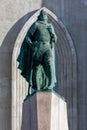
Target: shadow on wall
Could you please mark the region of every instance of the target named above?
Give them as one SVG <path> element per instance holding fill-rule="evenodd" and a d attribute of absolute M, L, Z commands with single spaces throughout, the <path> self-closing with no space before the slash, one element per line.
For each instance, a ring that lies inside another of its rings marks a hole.
<path fill-rule="evenodd" d="M 16 40 L 19 33 L 24 25 L 27 21 L 37 10 L 30 12 L 25 15 L 15 23 L 11 29 L 9 31 L 5 37 L 0 48 L 0 50 L 6 50 L 4 48 L 8 49 L 5 51 L 9 50 L 7 51 L 12 52 L 14 47 L 14 44 Z"/>
<path fill-rule="evenodd" d="M 27 21 L 37 10 L 33 11 L 28 13 L 16 22 L 13 26 L 8 32 L 5 37 L 0 47 L 0 55 L 1 53 L 0 57 L 2 62 L 0 67 L 3 72 L 5 72 L 4 77 L 8 77 L 11 81 L 11 66 L 12 62 L 11 64 L 12 60 L 12 54 L 15 42 L 19 33 L 24 25 Z M 1 77 L 2 77 L 2 76 L 0 73 Z M 2 66 L 3 65 L 5 66 Z"/>
<path fill-rule="evenodd" d="M 0 64 L 1 62 L 0 67 L 0 74 L 1 82 L 3 77 L 5 79 L 3 85 L 6 84 L 6 91 L 5 89 L 6 93 L 7 92 L 3 100 L 3 107 L 5 107 L 9 109 L 9 114 L 7 110 L 5 110 L 5 115 L 4 112 L 0 115 L 5 118 L 3 119 L 6 120 L 6 124 L 8 125 L 3 126 L 8 128 L 4 128 L 2 129 L 7 129 L 11 130 L 11 91 L 12 93 L 11 88 L 12 90 L 11 83 L 11 73 L 12 67 L 11 69 L 12 63 L 12 54 L 15 42 L 19 33 L 26 22 L 37 10 L 33 11 L 28 13 L 16 22 L 13 26 L 8 32 L 3 41 L 0 47 L 0 62 L 1 60 Z M 5 87 L 1 86 L 0 87 L 2 87 L 2 89 L 5 88 Z M 0 126 L 0 127 L 4 127 L 2 126 Z"/>

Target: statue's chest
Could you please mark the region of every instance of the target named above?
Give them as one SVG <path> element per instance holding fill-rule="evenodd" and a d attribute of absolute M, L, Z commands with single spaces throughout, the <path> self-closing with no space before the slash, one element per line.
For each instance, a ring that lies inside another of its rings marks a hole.
<path fill-rule="evenodd" d="M 49 32 L 46 25 L 42 24 L 38 26 L 36 30 L 37 30 L 37 35 L 38 33 L 40 37 L 40 35 L 45 35 L 45 36 L 49 35 Z"/>

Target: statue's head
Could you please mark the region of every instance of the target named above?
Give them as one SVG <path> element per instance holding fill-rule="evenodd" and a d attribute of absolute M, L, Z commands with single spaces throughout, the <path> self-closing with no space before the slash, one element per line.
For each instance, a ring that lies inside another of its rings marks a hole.
<path fill-rule="evenodd" d="M 48 17 L 46 11 L 44 11 L 43 8 L 40 12 L 39 17 L 38 15 L 38 20 L 45 21 L 49 20 L 48 19 Z"/>

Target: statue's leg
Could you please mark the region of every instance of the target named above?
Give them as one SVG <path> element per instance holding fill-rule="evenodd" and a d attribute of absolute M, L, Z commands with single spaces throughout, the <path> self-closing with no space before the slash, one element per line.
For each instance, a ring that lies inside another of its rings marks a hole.
<path fill-rule="evenodd" d="M 40 77 L 41 73 L 39 64 L 36 68 L 36 85 L 37 91 L 39 91 L 41 86 L 40 85 Z"/>
<path fill-rule="evenodd" d="M 53 59 L 51 49 L 50 49 L 46 51 L 44 56 L 45 66 L 45 71 L 47 76 L 49 80 L 48 85 L 48 89 L 52 89 L 53 87 Z"/>

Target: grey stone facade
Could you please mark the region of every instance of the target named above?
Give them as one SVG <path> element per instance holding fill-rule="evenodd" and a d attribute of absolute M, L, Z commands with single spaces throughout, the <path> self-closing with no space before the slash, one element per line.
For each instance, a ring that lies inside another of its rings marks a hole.
<path fill-rule="evenodd" d="M 87 88 L 86 89 L 87 79 L 87 61 L 86 57 L 87 53 L 87 38 L 86 34 L 87 30 L 87 1 L 85 0 L 65 0 L 67 1 L 61 0 L 62 1 L 54 0 L 55 1 L 49 0 L 42 0 L 44 1 L 38 0 L 25 0 L 27 1 L 21 0 L 22 1 L 16 0 L 11 0 L 5 1 L 7 0 L 1 0 L 0 3 L 0 54 L 0 130 L 11 130 L 11 109 L 12 89 L 11 85 L 12 77 L 12 67 L 11 69 L 12 63 L 12 54 L 15 42 L 19 33 L 21 30 L 23 26 L 29 18 L 34 12 L 32 12 L 44 6 L 50 10 L 63 22 L 66 27 L 72 38 L 76 55 L 76 64 L 75 64 L 77 68 L 71 72 L 70 73 L 76 72 L 77 70 L 77 75 L 75 78 L 77 81 L 77 85 L 73 87 L 71 84 L 69 89 L 69 86 L 65 86 L 65 87 L 62 91 L 61 87 L 60 89 L 63 96 L 63 93 L 64 89 L 68 89 L 67 94 L 72 93 L 69 95 L 73 95 L 71 97 L 67 96 L 67 101 L 72 98 L 76 93 L 75 98 L 76 99 L 71 99 L 76 102 L 77 106 L 77 115 L 73 115 L 75 119 L 76 117 L 77 123 L 77 130 L 85 130 L 87 129 L 87 122 L 86 124 L 87 116 L 87 111 L 86 100 L 87 96 L 86 92 Z M 68 64 L 72 64 L 72 60 L 69 60 Z M 65 83 L 66 85 L 66 80 L 62 83 L 64 84 Z M 72 130 L 76 130 L 73 126 Z M 71 53 L 69 53 L 65 56 L 68 56 Z M 62 55 L 66 54 L 66 50 L 64 54 Z M 72 90 L 71 92 L 71 88 L 72 86 Z M 72 124 L 74 125 L 74 121 Z M 68 57 L 67 57 L 67 61 L 68 59 Z M 65 61 L 66 63 L 66 58 Z M 72 103 L 71 106 L 73 105 Z"/>

